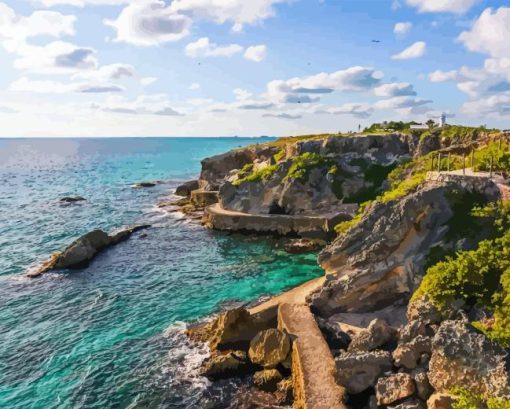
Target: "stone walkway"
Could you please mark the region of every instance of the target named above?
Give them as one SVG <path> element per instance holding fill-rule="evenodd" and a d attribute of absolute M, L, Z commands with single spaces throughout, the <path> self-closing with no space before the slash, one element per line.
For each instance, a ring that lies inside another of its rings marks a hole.
<path fill-rule="evenodd" d="M 336 368 L 332 354 L 308 306 L 301 304 L 281 304 L 278 313 L 278 328 L 290 334 L 294 341 L 292 349 L 292 372 L 294 392 L 294 409 L 347 409 L 343 402 L 346 396 L 345 390 L 335 382 Z"/>

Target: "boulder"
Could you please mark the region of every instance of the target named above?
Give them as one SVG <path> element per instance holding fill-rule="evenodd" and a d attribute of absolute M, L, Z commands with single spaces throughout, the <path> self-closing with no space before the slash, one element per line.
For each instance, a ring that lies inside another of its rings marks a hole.
<path fill-rule="evenodd" d="M 227 352 L 215 354 L 204 362 L 201 369 L 200 374 L 212 380 L 214 380 L 242 375 L 247 372 L 250 366 L 245 352 L 241 351 L 227 351 Z"/>
<path fill-rule="evenodd" d="M 371 322 L 367 328 L 361 331 L 355 336 L 353 337 L 348 349 L 349 352 L 362 351 L 372 351 L 388 343 L 396 338 L 397 331 L 388 325 L 386 321 L 381 319 L 376 319 Z"/>
<path fill-rule="evenodd" d="M 432 347 L 432 354 L 429 366 L 429 380 L 433 388 L 439 392 L 447 392 L 457 387 L 461 387 L 473 393 L 487 398 L 492 397 L 510 397 L 510 375 L 508 365 L 508 352 L 476 330 L 467 322 L 449 320 L 441 324 L 433 340 Z"/>
<path fill-rule="evenodd" d="M 322 248 L 325 242 L 321 242 L 316 240 L 302 239 L 294 239 L 296 240 L 291 240 L 284 245 L 284 249 L 289 253 L 294 254 L 298 254 L 317 251 Z"/>
<path fill-rule="evenodd" d="M 416 388 L 413 379 L 409 374 L 403 373 L 398 373 L 385 377 L 379 378 L 375 387 L 377 401 L 378 405 L 388 405 L 411 396 L 415 393 Z"/>
<path fill-rule="evenodd" d="M 184 197 L 188 197 L 190 196 L 192 191 L 197 190 L 199 189 L 199 185 L 198 180 L 194 180 L 183 183 L 176 188 L 175 195 Z"/>
<path fill-rule="evenodd" d="M 430 337 L 419 335 L 410 342 L 399 344 L 397 348 L 393 352 L 393 357 L 396 367 L 403 367 L 408 369 L 412 369 L 416 368 L 421 357 L 425 353 L 430 354 L 432 341 Z"/>
<path fill-rule="evenodd" d="M 218 192 L 216 191 L 195 190 L 191 192 L 191 204 L 199 208 L 203 208 L 214 204 L 218 202 Z"/>
<path fill-rule="evenodd" d="M 158 184 L 154 182 L 138 182 L 133 185 L 133 187 L 138 188 L 149 188 L 154 187 Z"/>
<path fill-rule="evenodd" d="M 286 360 L 289 354 L 291 346 L 291 342 L 289 337 L 285 332 L 275 329 L 269 329 L 259 332 L 251 341 L 248 353 L 251 361 L 256 364 L 260 365 L 267 369 L 275 367 Z"/>
<path fill-rule="evenodd" d="M 293 386 L 292 379 L 290 378 L 286 378 L 279 382 L 277 386 L 277 397 L 278 395 L 280 401 L 284 404 L 290 405 L 292 403 L 293 397 Z"/>
<path fill-rule="evenodd" d="M 417 396 L 423 401 L 427 401 L 433 392 L 433 390 L 430 384 L 428 379 L 427 372 L 423 369 L 418 369 L 411 372 L 411 375 L 415 383 L 416 387 Z"/>
<path fill-rule="evenodd" d="M 151 225 L 133 225 L 135 226 L 130 226 L 123 228 L 120 230 L 110 235 L 110 245 L 114 245 L 124 241 L 128 239 L 133 234 L 141 230 L 144 230 L 151 227 Z"/>
<path fill-rule="evenodd" d="M 378 378 L 386 372 L 391 370 L 393 366 L 391 360 L 391 354 L 388 352 L 378 351 L 368 352 L 345 353 L 335 358 L 337 373 L 337 383 L 345 387 L 348 393 L 353 394 L 358 394 L 375 385 Z"/>
<path fill-rule="evenodd" d="M 264 369 L 266 370 L 259 371 L 254 374 L 253 381 L 256 386 L 260 389 L 267 392 L 274 392 L 277 390 L 279 382 L 282 381 L 283 378 L 280 372 L 276 369 Z"/>
<path fill-rule="evenodd" d="M 411 398 L 403 401 L 397 404 L 390 406 L 388 406 L 388 409 L 424 409 L 426 408 L 426 404 L 420 400 Z"/>
<path fill-rule="evenodd" d="M 415 320 L 409 322 L 405 325 L 399 329 L 398 339 L 400 343 L 404 343 L 412 341 L 413 339 L 420 335 L 424 336 L 428 334 L 427 326 L 424 321 L 419 320 Z"/>
<path fill-rule="evenodd" d="M 89 233 L 88 233 L 71 243 L 59 256 L 54 268 L 78 268 L 86 266 L 99 251 L 110 245 L 111 240 L 108 234 L 101 230 L 95 230 Z"/>
<path fill-rule="evenodd" d="M 448 393 L 433 393 L 427 401 L 427 409 L 452 409 L 454 404 L 458 399 L 457 397 Z"/>
<path fill-rule="evenodd" d="M 310 297 L 313 309 L 324 316 L 348 312 L 367 312 L 386 307 L 398 301 L 405 302 L 418 286 L 424 273 L 429 248 L 442 240 L 448 230 L 447 223 L 453 214 L 448 194 L 454 189 L 463 189 L 455 184 L 427 184 L 418 190 L 400 199 L 386 203 L 376 203 L 366 210 L 360 222 L 344 234 L 339 235 L 334 242 L 323 250 L 319 256 L 319 263 L 326 271 L 327 279 L 323 287 Z"/>
<path fill-rule="evenodd" d="M 328 345 L 332 350 L 343 350 L 347 349 L 351 341 L 351 338 L 346 332 L 342 331 L 339 325 L 335 323 L 330 322 L 327 320 L 316 316 L 315 318 L 320 329 L 323 334 Z"/>
<path fill-rule="evenodd" d="M 412 299 L 408 306 L 407 316 L 409 322 L 419 321 L 425 324 L 439 324 L 442 320 L 442 315 L 436 307 L 431 302 L 426 295 L 418 297 Z"/>

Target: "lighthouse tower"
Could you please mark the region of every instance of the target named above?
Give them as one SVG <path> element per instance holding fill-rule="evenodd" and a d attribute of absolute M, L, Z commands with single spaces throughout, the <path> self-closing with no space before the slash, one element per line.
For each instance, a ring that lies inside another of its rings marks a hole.
<path fill-rule="evenodd" d="M 439 124 L 439 125 L 441 128 L 445 126 L 446 124 L 446 114 L 444 113 L 442 113 L 440 117 Z"/>

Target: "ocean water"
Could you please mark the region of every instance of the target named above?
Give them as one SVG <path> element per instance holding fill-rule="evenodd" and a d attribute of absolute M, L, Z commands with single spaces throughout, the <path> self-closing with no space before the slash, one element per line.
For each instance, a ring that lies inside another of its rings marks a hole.
<path fill-rule="evenodd" d="M 190 343 L 182 333 L 185 323 L 201 319 L 219 311 L 226 303 L 251 301 L 262 295 L 277 293 L 321 274 L 314 255 L 290 255 L 276 248 L 274 239 L 208 231 L 180 216 L 163 213 L 155 205 L 168 197 L 179 182 L 198 176 L 201 159 L 240 146 L 264 140 L 245 138 L 203 138 L 123 139 L 0 139 L 0 408 L 179 408 L 224 407 L 227 396 L 221 385 L 212 385 L 197 375 L 198 364 L 208 351 Z M 72 272 L 51 273 L 32 281 L 23 276 L 24 269 L 66 246 L 74 238 L 96 228 L 108 231 L 133 223 L 150 223 L 153 227 L 146 231 L 146 238 L 138 235 L 102 253 L 85 269 Z M 81 195 L 88 200 L 79 204 L 61 205 L 58 198 L 68 195 Z M 133 182 L 159 180 L 165 182 L 150 189 L 133 189 Z"/>

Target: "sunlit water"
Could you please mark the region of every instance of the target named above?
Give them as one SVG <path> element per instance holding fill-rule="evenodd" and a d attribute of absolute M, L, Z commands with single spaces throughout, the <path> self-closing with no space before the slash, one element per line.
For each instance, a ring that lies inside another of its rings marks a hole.
<path fill-rule="evenodd" d="M 183 323 L 200 319 L 218 311 L 225 302 L 250 301 L 264 294 L 276 293 L 321 274 L 313 255 L 292 256 L 276 249 L 271 239 L 211 232 L 185 219 L 159 212 L 155 204 L 170 194 L 177 184 L 198 174 L 202 158 L 262 140 L 241 138 L 96 139 L 0 140 L 0 408 L 199 408 L 212 402 L 222 407 L 222 391 L 209 386 L 205 379 L 198 377 L 196 370 L 206 351 L 191 344 L 182 334 Z M 64 247 L 74 238 L 98 227 L 107 231 L 132 223 L 149 223 L 154 226 L 145 232 L 148 236 L 135 235 L 129 240 L 100 254 L 89 267 L 81 271 L 49 274 L 34 280 L 24 278 L 23 273 L 27 267 Z M 78 194 L 88 200 L 79 204 L 61 205 L 59 197 Z M 158 180 L 166 182 L 151 189 L 133 189 L 132 182 Z"/>

